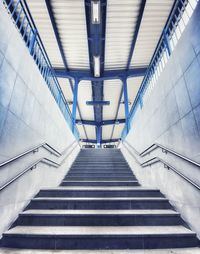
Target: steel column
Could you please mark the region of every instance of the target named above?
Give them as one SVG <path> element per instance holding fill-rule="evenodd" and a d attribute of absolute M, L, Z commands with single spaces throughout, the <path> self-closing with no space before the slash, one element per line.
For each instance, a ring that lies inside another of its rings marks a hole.
<path fill-rule="evenodd" d="M 97 129 L 97 147 L 100 148 L 101 147 L 102 135 L 102 128 L 103 127 L 99 126 L 95 129 Z"/>
<path fill-rule="evenodd" d="M 77 108 L 78 92 L 78 88 L 79 80 L 77 79 L 75 79 L 75 81 L 73 93 L 73 100 L 72 115 L 72 122 L 73 120 L 72 125 L 72 130 L 74 134 L 76 122 L 76 114 Z"/>
<path fill-rule="evenodd" d="M 127 79 L 124 79 L 123 82 L 123 87 L 124 99 L 125 113 L 126 125 L 125 123 L 126 131 L 128 133 L 130 128 L 129 123 L 129 111 L 128 98 L 127 83 Z"/>

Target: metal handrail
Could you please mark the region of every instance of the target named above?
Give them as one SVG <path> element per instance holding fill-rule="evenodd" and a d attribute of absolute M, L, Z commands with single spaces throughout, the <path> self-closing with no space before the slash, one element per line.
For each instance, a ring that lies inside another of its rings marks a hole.
<path fill-rule="evenodd" d="M 0 167 L 2 167 L 19 159 L 32 152 L 34 152 L 38 151 L 38 149 L 42 147 L 44 148 L 58 157 L 59 156 L 63 155 L 47 143 L 43 143 L 41 144 L 40 144 L 19 154 L 18 155 L 11 158 L 1 163 L 0 162 Z"/>
<path fill-rule="evenodd" d="M 41 163 L 45 163 L 57 168 L 61 166 L 65 161 L 66 159 L 76 147 L 79 144 L 77 143 L 76 145 L 72 147 L 72 149 L 65 157 L 61 162 L 62 163 L 58 163 L 45 157 L 43 157 L 39 159 L 27 167 L 21 172 L 14 177 L 3 185 L 3 186 L 0 187 L 0 191 L 1 191 L 7 187 L 12 183 L 14 182 L 29 171 L 35 168 L 36 168 L 37 164 Z M 77 141 L 73 141 L 64 151 L 66 151 L 63 154 Z M 62 154 L 59 155 L 62 156 Z M 50 145 L 49 147 L 51 147 Z"/>
<path fill-rule="evenodd" d="M 37 165 L 38 164 L 41 162 L 49 164 L 54 167 L 58 167 L 59 165 L 59 164 L 47 158 L 44 157 L 36 161 L 27 167 L 21 172 L 14 177 L 3 185 L 3 186 L 0 187 L 0 191 L 1 191 L 7 187 L 12 183 L 14 182 L 30 170 L 34 169 Z"/>
<path fill-rule="evenodd" d="M 197 162 L 177 152 L 172 149 L 166 147 L 158 143 L 155 143 L 150 146 L 140 153 L 134 148 L 128 143 L 130 142 L 124 141 L 124 143 L 126 143 L 132 147 L 139 156 L 143 157 L 151 152 L 157 148 L 161 148 L 164 151 L 166 151 L 186 161 L 196 166 L 200 167 L 200 163 Z"/>
<path fill-rule="evenodd" d="M 1 163 L 0 162 L 0 167 L 2 167 L 19 159 L 32 152 L 35 152 L 42 147 L 52 153 L 56 156 L 59 157 L 63 155 L 70 147 L 71 146 L 76 142 L 76 140 L 73 142 L 68 146 L 61 152 L 57 151 L 57 150 L 47 143 L 43 143 L 36 146 L 21 153 L 16 156 L 13 157 Z"/>
<path fill-rule="evenodd" d="M 163 164 L 166 168 L 170 169 L 178 175 L 182 177 L 184 180 L 188 182 L 192 185 L 199 190 L 200 190 L 200 186 L 189 178 L 183 174 L 173 166 L 169 164 L 169 163 L 158 157 L 154 157 L 146 161 L 141 163 L 134 154 L 130 151 L 126 145 L 125 146 L 125 147 L 128 151 L 135 159 L 138 164 L 142 167 L 144 168 L 145 167 L 150 166 L 154 164 L 159 162 L 163 163 Z M 134 152 L 138 151 L 133 147 L 127 142 L 127 141 L 123 143 L 126 143 L 131 147 Z M 140 156 L 141 155 L 137 152 L 136 154 Z"/>

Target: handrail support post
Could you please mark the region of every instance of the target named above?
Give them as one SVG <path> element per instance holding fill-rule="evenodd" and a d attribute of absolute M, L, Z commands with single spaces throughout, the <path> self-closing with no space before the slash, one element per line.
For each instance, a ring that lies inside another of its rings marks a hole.
<path fill-rule="evenodd" d="M 33 55 L 33 51 L 36 39 L 37 33 L 36 28 L 33 32 L 33 34 L 30 42 L 29 49 L 30 54 Z"/>

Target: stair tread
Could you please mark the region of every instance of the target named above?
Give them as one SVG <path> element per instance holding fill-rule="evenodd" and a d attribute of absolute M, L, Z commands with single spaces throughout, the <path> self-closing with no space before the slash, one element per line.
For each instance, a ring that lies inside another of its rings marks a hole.
<path fill-rule="evenodd" d="M 49 188 L 45 188 L 41 189 L 41 191 L 45 190 L 46 191 L 52 191 L 72 190 L 93 190 L 91 191 L 99 190 L 103 190 L 101 191 L 107 190 L 105 191 L 109 190 L 113 191 L 117 190 L 124 191 L 130 190 L 143 191 L 159 191 L 159 189 L 148 188 L 137 186 L 123 186 L 125 187 L 111 186 L 100 187 L 94 186 L 83 186 L 79 187 L 75 186 L 59 186 L 61 187 Z"/>
<path fill-rule="evenodd" d="M 36 197 L 31 200 L 78 200 L 89 200 L 87 201 L 94 200 L 100 200 L 104 201 L 109 200 L 116 200 L 120 201 L 127 200 L 145 200 L 168 200 L 164 197 Z"/>
<path fill-rule="evenodd" d="M 100 183 L 109 182 L 113 182 L 117 183 L 117 182 L 121 183 L 134 182 L 134 183 L 139 181 L 135 180 L 123 181 L 114 181 L 116 180 L 110 181 L 101 180 L 95 181 L 97 180 L 93 181 L 83 180 L 79 181 L 81 180 L 68 181 L 65 180 L 61 182 L 81 182 L 79 183 L 86 182 L 95 182 Z"/>
<path fill-rule="evenodd" d="M 148 209 L 140 210 L 135 209 L 135 210 L 91 210 L 47 210 L 37 210 L 31 209 L 23 212 L 20 214 L 29 214 L 36 215 L 40 214 L 51 215 L 75 215 L 93 215 L 91 214 L 99 215 L 105 215 L 109 214 L 114 215 L 112 214 L 127 215 L 125 214 L 132 215 L 158 215 L 165 215 L 167 214 L 178 215 L 179 213 L 173 210 L 169 209 L 152 210 Z"/>
<path fill-rule="evenodd" d="M 92 236 L 96 235 L 100 236 L 101 235 L 131 235 L 135 236 L 146 235 L 167 235 L 171 234 L 176 235 L 183 234 L 192 235 L 196 234 L 189 229 L 188 229 L 183 226 L 174 226 L 119 226 L 100 226 L 96 227 L 90 226 L 17 226 L 4 233 L 4 235 L 10 235 L 15 234 L 22 235 L 92 235 Z"/>

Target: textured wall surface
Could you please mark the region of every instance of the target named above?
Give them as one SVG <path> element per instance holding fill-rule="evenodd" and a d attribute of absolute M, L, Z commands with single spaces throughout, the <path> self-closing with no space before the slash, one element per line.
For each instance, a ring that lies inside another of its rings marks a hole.
<path fill-rule="evenodd" d="M 198 3 L 194 13 L 162 73 L 150 96 L 144 103 L 143 108 L 138 110 L 133 120 L 132 128 L 126 139 L 134 148 L 141 152 L 155 142 L 162 144 L 200 163 L 200 17 L 200 3 Z M 141 169 L 135 162 L 133 158 L 124 146 L 122 146 L 122 151 L 131 165 L 135 168 L 138 178 L 143 184 L 153 186 L 160 188 L 162 192 L 168 196 L 171 201 L 181 213 L 183 217 L 196 232 L 200 233 L 200 193 L 196 189 L 176 175 L 159 164 Z M 169 154 L 164 154 L 158 148 L 141 160 L 146 160 L 154 156 L 160 156 L 173 165 L 181 172 L 200 185 L 200 168 L 191 165 Z"/>
<path fill-rule="evenodd" d="M 0 163 L 20 153 L 41 143 L 46 142 L 61 152 L 75 140 L 65 120 L 56 103 L 23 41 L 15 26 L 14 26 L 1 1 L 0 4 L 0 97 Z M 51 167 L 43 164 L 39 164 L 36 169 L 27 173 L 26 175 L 6 189 L 0 192 L 0 234 L 5 230 L 16 217 L 18 213 L 29 201 L 32 196 L 39 191 L 40 188 L 54 186 L 58 185 L 70 166 L 79 150 L 78 145 L 61 168 L 57 168 Z M 31 154 L 20 160 L 16 163 L 13 163 L 6 167 L 0 167 L 0 186 L 1 186 L 37 159 L 46 156 L 54 160 L 59 161 L 56 157 L 43 149 L 37 153 Z"/>

